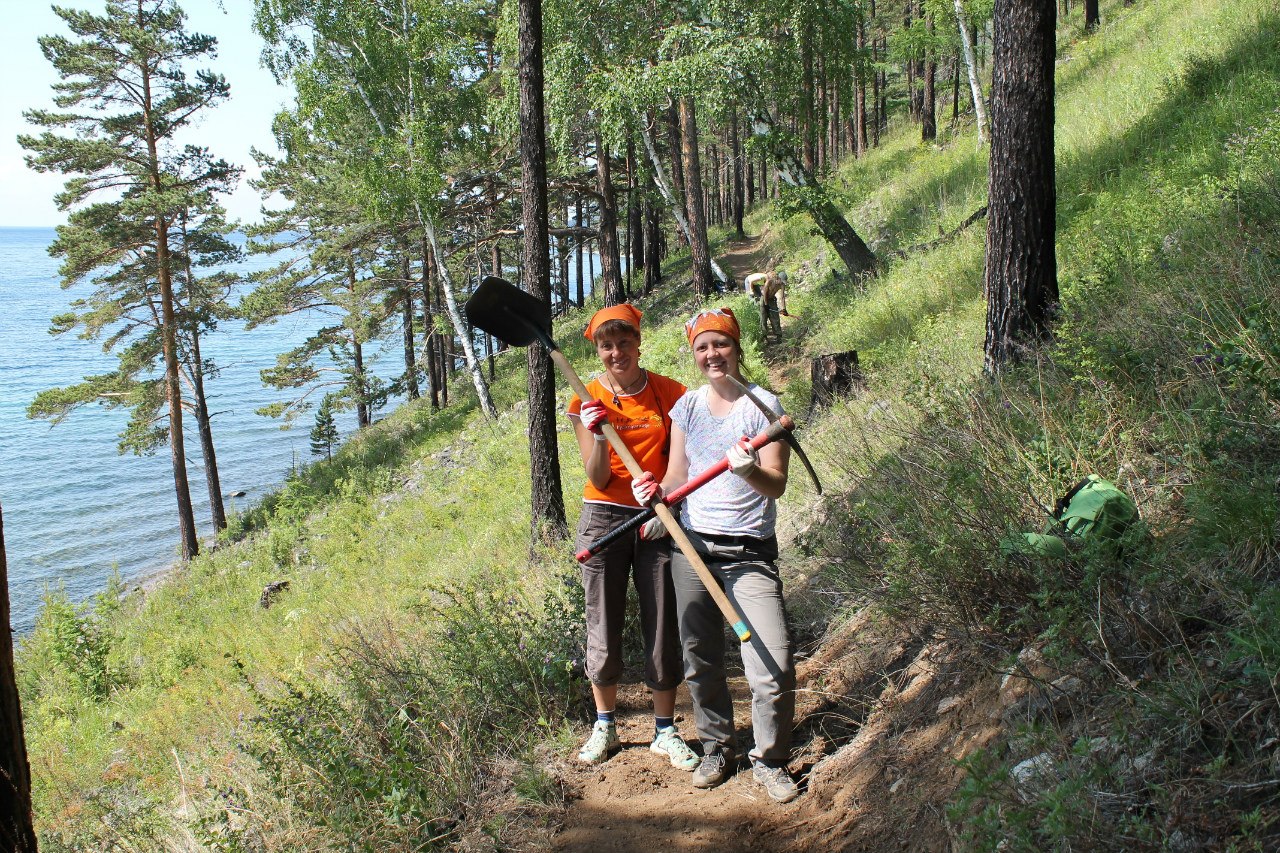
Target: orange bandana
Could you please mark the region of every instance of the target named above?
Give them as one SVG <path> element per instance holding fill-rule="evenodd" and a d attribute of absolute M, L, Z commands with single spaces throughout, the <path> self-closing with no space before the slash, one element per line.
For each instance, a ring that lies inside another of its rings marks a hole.
<path fill-rule="evenodd" d="M 685 323 L 686 332 L 691 346 L 697 336 L 703 332 L 712 331 L 722 332 L 740 343 L 740 325 L 730 308 L 723 307 L 704 310 L 696 314 Z"/>
<path fill-rule="evenodd" d="M 587 340 L 594 341 L 594 333 L 601 324 L 610 320 L 619 320 L 633 327 L 638 335 L 640 331 L 640 322 L 642 314 L 639 310 L 629 303 L 622 303 L 601 309 L 593 315 L 586 328 L 584 336 Z"/>

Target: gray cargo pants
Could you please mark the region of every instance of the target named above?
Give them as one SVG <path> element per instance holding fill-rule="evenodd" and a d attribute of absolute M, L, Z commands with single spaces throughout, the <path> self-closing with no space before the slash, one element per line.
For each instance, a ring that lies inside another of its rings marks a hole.
<path fill-rule="evenodd" d="M 778 551 L 775 539 L 762 540 L 745 537 L 709 537 L 689 530 L 689 536 L 751 632 L 751 639 L 740 648 L 752 696 L 752 723 L 755 744 L 749 755 L 752 760 L 777 767 L 789 761 L 795 706 L 795 677 L 793 646 L 786 620 L 781 580 L 774 564 Z M 726 623 L 720 611 L 685 556 L 676 548 L 672 555 L 672 572 L 685 665 L 685 677 L 693 700 L 696 728 L 705 751 L 718 745 L 737 750 L 732 703 L 724 662 Z"/>

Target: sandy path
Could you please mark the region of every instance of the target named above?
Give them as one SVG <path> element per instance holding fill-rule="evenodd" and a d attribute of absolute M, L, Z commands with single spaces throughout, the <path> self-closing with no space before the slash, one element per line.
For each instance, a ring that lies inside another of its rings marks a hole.
<path fill-rule="evenodd" d="M 570 853 L 657 853 L 661 851 L 704 851 L 709 850 L 772 851 L 777 849 L 762 834 L 799 806 L 795 803 L 780 806 L 769 799 L 747 769 L 741 769 L 725 783 L 709 791 L 692 788 L 689 772 L 672 767 L 667 759 L 648 750 L 653 730 L 647 690 L 640 684 L 624 684 L 619 692 L 619 729 L 623 750 L 596 768 L 572 764 L 566 767 L 564 780 L 576 793 L 561 830 L 554 839 L 553 849 Z M 731 680 L 740 743 L 749 743 L 750 722 L 749 699 L 745 679 L 739 677 Z M 682 684 L 677 699 L 678 728 L 697 751 L 688 691 Z"/>

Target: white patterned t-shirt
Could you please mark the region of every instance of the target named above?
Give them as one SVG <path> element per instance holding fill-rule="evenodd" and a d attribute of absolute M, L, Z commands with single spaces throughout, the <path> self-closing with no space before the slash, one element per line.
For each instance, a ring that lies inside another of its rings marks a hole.
<path fill-rule="evenodd" d="M 698 532 L 722 535 L 741 535 L 765 538 L 775 535 L 776 501 L 759 494 L 742 477 L 726 472 L 690 494 L 681 506 L 680 525 Z M 744 395 L 737 400 L 728 414 L 722 419 L 712 415 L 707 404 L 709 385 L 683 394 L 670 412 L 671 419 L 684 433 L 690 480 L 724 459 L 727 449 L 743 437 L 751 438 L 769 426 L 769 419 Z M 785 413 L 776 396 L 752 383 L 749 389 L 779 416 Z"/>

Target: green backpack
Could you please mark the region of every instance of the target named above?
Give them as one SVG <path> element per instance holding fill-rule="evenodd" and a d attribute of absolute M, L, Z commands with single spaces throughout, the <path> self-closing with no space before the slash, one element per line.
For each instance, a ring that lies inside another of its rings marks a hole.
<path fill-rule="evenodd" d="M 1046 556 L 1068 557 L 1067 539 L 1091 540 L 1117 547 L 1122 536 L 1140 517 L 1133 500 L 1113 484 L 1095 475 L 1089 475 L 1055 503 L 1050 522 L 1042 534 L 1023 533 L 1023 542 L 1015 541 L 1009 550 Z"/>

